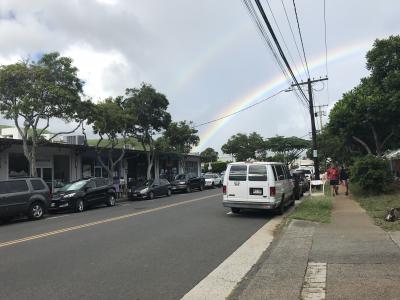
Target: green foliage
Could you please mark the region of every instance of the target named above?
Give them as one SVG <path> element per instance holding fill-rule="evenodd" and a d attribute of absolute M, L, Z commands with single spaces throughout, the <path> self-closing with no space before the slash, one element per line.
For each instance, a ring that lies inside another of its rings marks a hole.
<path fill-rule="evenodd" d="M 400 191 L 398 190 L 390 194 L 385 194 L 374 196 L 370 196 L 366 197 L 365 195 L 355 196 L 355 200 L 359 202 L 360 204 L 374 220 L 375 224 L 381 227 L 387 231 L 400 231 L 400 219 L 394 222 L 390 222 L 384 221 L 389 208 L 396 208 L 400 207 Z M 353 196 L 353 189 L 351 189 Z"/>
<path fill-rule="evenodd" d="M 258 133 L 254 132 L 248 135 L 240 133 L 232 136 L 221 148 L 224 153 L 233 155 L 237 161 L 245 161 L 248 159 L 254 159 L 258 158 L 260 153 L 265 151 L 263 136 L 262 138 Z"/>
<path fill-rule="evenodd" d="M 30 163 L 31 167 L 31 175 L 36 176 L 36 156 L 37 144 L 41 141 L 41 137 L 50 125 L 50 120 L 54 118 L 59 118 L 67 122 L 74 121 L 80 123 L 74 130 L 63 132 L 64 134 L 71 133 L 78 129 L 85 118 L 86 107 L 89 102 L 81 102 L 83 82 L 77 76 L 78 69 L 72 65 L 72 58 L 62 57 L 56 52 L 43 55 L 41 59 L 35 62 L 23 61 L 13 64 L 0 66 L 0 112 L 7 119 L 13 120 L 23 140 L 24 154 Z M 46 125 L 42 129 L 37 128 L 40 121 L 45 121 Z M 32 140 L 32 145 L 28 148 L 28 139 Z M 60 132 L 53 136 L 53 138 L 62 133 Z M 31 131 L 31 135 L 27 134 Z"/>
<path fill-rule="evenodd" d="M 197 134 L 198 130 L 194 129 L 192 122 L 182 121 L 180 122 L 173 122 L 168 126 L 166 130 L 163 134 L 164 142 L 168 142 L 170 148 L 175 152 L 182 153 L 186 153 L 186 154 L 190 152 L 193 146 L 197 146 L 200 140 L 199 136 Z"/>
<path fill-rule="evenodd" d="M 338 101 L 330 113 L 330 120 L 327 128 L 331 134 L 340 136 L 343 142 L 352 152 L 356 152 L 360 154 L 375 154 L 381 156 L 386 150 L 400 147 L 400 124 L 397 119 L 400 114 L 400 56 L 399 52 L 400 36 L 393 36 L 388 39 L 380 40 L 376 40 L 372 49 L 367 53 L 367 67 L 371 72 L 371 76 L 362 79 L 360 84 L 352 90 L 344 94 L 341 100 Z"/>
<path fill-rule="evenodd" d="M 292 164 L 295 160 L 299 158 L 302 152 L 310 146 L 310 142 L 306 140 L 296 137 L 292 137 L 277 136 L 269 138 L 265 142 L 265 149 L 266 149 L 276 154 L 270 159 L 283 162 L 288 165 Z"/>
<path fill-rule="evenodd" d="M 379 194 L 385 191 L 393 181 L 393 177 L 389 171 L 388 162 L 381 158 L 371 155 L 367 155 L 356 160 L 350 170 L 352 184 L 353 183 L 357 185 L 367 194 Z"/>
<path fill-rule="evenodd" d="M 300 205 L 296 207 L 294 212 L 290 216 L 291 219 L 295 219 L 311 221 L 325 223 L 330 223 L 331 218 L 332 204 L 332 198 L 328 196 L 323 196 L 319 197 L 308 197 L 304 199 Z"/>
<path fill-rule="evenodd" d="M 200 153 L 202 163 L 203 162 L 214 162 L 218 160 L 218 152 L 213 149 L 214 148 L 209 147 Z"/>

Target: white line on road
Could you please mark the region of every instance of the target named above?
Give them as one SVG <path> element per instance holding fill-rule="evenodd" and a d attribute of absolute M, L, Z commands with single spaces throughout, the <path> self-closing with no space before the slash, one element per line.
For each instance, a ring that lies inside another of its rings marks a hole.
<path fill-rule="evenodd" d="M 277 225 L 282 221 L 282 217 L 276 217 L 268 222 L 252 236 L 230 256 L 213 271 L 184 296 L 182 299 L 187 300 L 218 300 L 226 299 L 236 286 L 258 260 L 262 254 L 269 246 L 273 239 L 273 233 Z"/>
<path fill-rule="evenodd" d="M 233 212 L 228 212 L 227 215 L 231 215 L 232 213 Z"/>
<path fill-rule="evenodd" d="M 49 217 L 47 217 L 46 220 L 56 219 L 65 217 L 69 217 L 71 215 L 66 214 L 64 215 Z"/>

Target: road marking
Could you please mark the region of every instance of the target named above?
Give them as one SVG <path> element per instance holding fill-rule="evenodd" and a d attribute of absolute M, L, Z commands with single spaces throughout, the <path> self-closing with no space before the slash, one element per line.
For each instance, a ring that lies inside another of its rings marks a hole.
<path fill-rule="evenodd" d="M 231 215 L 232 213 L 233 212 L 228 212 L 227 215 Z"/>
<path fill-rule="evenodd" d="M 327 263 L 321 263 L 309 262 L 308 264 L 306 273 L 302 289 L 301 299 L 308 300 L 312 300 L 316 299 L 321 300 L 325 299 L 326 295 L 326 287 L 327 267 Z"/>
<path fill-rule="evenodd" d="M 47 237 L 57 235 L 63 233 L 74 231 L 80 229 L 91 227 L 97 225 L 113 222 L 126 219 L 145 214 L 158 211 L 165 209 L 183 205 L 196 202 L 210 198 L 218 196 L 219 195 L 212 195 L 208 196 L 202 197 L 167 205 L 138 212 L 128 214 L 106 219 L 101 220 L 79 225 L 65 228 L 35 235 L 23 238 L 0 243 L 0 249 L 5 247 L 14 245 L 29 241 Z"/>
<path fill-rule="evenodd" d="M 71 215 L 66 214 L 64 215 L 49 217 L 48 216 L 45 220 L 57 219 L 58 218 L 68 217 Z"/>
<path fill-rule="evenodd" d="M 226 299 L 242 279 L 258 260 L 262 254 L 269 246 L 273 239 L 273 233 L 277 225 L 282 221 L 283 217 L 275 217 L 269 221 L 243 244 L 230 256 L 223 262 L 219 266 L 200 282 L 181 299 L 186 300 L 213 300 Z"/>

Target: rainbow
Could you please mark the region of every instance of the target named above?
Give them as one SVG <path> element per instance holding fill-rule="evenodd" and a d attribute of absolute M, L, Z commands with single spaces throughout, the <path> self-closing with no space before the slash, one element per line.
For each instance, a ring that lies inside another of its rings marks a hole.
<path fill-rule="evenodd" d="M 279 88 L 283 88 L 288 85 L 286 78 L 282 74 L 267 81 L 245 96 L 233 102 L 228 108 L 221 112 L 212 119 L 215 119 L 227 115 L 244 108 L 275 90 Z M 368 48 L 370 48 L 373 42 L 373 39 L 369 39 L 361 42 L 355 43 L 341 47 L 336 48 L 329 52 L 328 63 L 332 63 L 362 52 L 366 52 Z M 211 124 L 207 129 L 200 133 L 200 144 L 192 150 L 195 152 L 202 150 L 212 137 L 235 116 L 231 116 Z M 309 61 L 308 64 L 310 71 L 317 68 L 325 65 L 325 53 Z"/>

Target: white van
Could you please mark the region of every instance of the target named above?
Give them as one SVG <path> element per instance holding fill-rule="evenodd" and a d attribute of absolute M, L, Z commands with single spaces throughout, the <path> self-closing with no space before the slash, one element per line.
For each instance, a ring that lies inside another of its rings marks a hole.
<path fill-rule="evenodd" d="M 282 163 L 272 162 L 237 162 L 228 164 L 223 183 L 223 206 L 230 207 L 233 213 L 239 213 L 241 208 L 249 208 L 269 210 L 276 209 L 281 215 L 284 211 L 286 206 L 293 205 L 295 201 L 293 195 L 293 185 L 289 171 L 286 165 Z"/>

